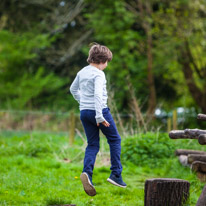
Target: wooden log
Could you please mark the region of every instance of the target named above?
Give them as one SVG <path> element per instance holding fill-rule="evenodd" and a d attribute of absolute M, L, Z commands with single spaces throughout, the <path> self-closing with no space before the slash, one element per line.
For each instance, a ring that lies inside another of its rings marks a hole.
<path fill-rule="evenodd" d="M 187 135 L 186 136 L 184 130 L 173 130 L 169 132 L 169 137 L 172 139 L 187 139 L 188 138 Z"/>
<path fill-rule="evenodd" d="M 179 156 L 180 155 L 184 155 L 195 154 L 206 155 L 206 152 L 203 151 L 193 150 L 177 149 L 175 152 L 175 155 Z"/>
<path fill-rule="evenodd" d="M 181 206 L 185 203 L 189 196 L 189 191 L 190 183 L 187 181 L 179 179 L 159 178 L 155 179 L 152 179 L 146 180 L 145 185 L 145 189 L 144 206 L 172 206 Z"/>
<path fill-rule="evenodd" d="M 196 161 L 192 163 L 192 170 L 196 172 L 206 173 L 206 163 L 204 162 L 198 161 Z"/>
<path fill-rule="evenodd" d="M 206 134 L 206 130 L 192 129 L 187 129 L 183 130 L 173 130 L 169 132 L 169 137 L 172 139 L 198 139 L 199 135 Z"/>
<path fill-rule="evenodd" d="M 206 145 L 206 134 L 202 134 L 198 136 L 198 140 L 199 144 L 204 145 Z"/>
<path fill-rule="evenodd" d="M 204 114 L 198 114 L 197 119 L 201 120 L 206 121 L 206 115 Z"/>
<path fill-rule="evenodd" d="M 191 138 L 192 139 L 198 139 L 199 135 L 204 134 L 206 134 L 206 130 L 194 129 L 185 129 L 184 132 L 185 130 L 185 135 Z"/>
<path fill-rule="evenodd" d="M 205 185 L 199 198 L 196 204 L 196 206 L 206 206 L 206 185 Z"/>
<path fill-rule="evenodd" d="M 191 164 L 196 161 L 205 162 L 206 164 L 206 155 L 194 154 L 189 154 L 188 157 L 188 163 Z"/>

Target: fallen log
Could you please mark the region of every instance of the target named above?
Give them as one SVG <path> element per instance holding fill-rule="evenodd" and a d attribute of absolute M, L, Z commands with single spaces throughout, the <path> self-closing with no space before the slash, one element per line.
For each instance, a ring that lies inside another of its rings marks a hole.
<path fill-rule="evenodd" d="M 206 164 L 206 155 L 194 154 L 189 154 L 188 157 L 188 163 L 191 164 L 196 161 L 205 162 Z"/>
<path fill-rule="evenodd" d="M 176 156 L 183 155 L 195 154 L 206 155 L 206 152 L 203 151 L 193 150 L 177 149 L 175 152 L 175 154 Z"/>
<path fill-rule="evenodd" d="M 197 119 L 201 120 L 206 121 L 206 115 L 204 114 L 198 114 Z"/>
<path fill-rule="evenodd" d="M 173 130 L 169 132 L 169 137 L 172 139 L 187 139 L 190 137 L 187 137 L 187 134 L 186 136 L 184 130 Z"/>
<path fill-rule="evenodd" d="M 146 180 L 145 185 L 145 191 L 144 206 L 172 206 L 182 206 L 187 200 L 189 196 L 189 191 L 190 183 L 187 181 L 179 179 L 159 178 L 155 179 L 152 179 Z"/>
<path fill-rule="evenodd" d="M 204 145 L 206 145 L 206 134 L 202 134 L 198 136 L 198 140 L 199 144 Z"/>
<path fill-rule="evenodd" d="M 191 167 L 193 171 L 197 172 L 206 173 L 206 163 L 204 162 L 198 161 L 196 161 L 192 163 L 192 167 Z"/>
<path fill-rule="evenodd" d="M 196 206 L 206 206 L 206 185 L 205 185 L 199 198 L 196 204 Z"/>
<path fill-rule="evenodd" d="M 204 134 L 206 134 L 206 130 L 194 129 L 185 129 L 184 131 L 185 135 L 190 137 L 192 139 L 198 139 L 199 135 Z"/>

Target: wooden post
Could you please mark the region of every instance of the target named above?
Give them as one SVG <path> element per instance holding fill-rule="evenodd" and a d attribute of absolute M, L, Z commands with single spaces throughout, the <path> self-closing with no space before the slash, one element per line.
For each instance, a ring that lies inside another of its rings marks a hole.
<path fill-rule="evenodd" d="M 70 113 L 69 124 L 69 144 L 72 145 L 73 145 L 74 141 L 75 131 L 75 115 L 73 109 Z"/>
<path fill-rule="evenodd" d="M 177 110 L 174 110 L 173 113 L 173 130 L 177 130 Z"/>
<path fill-rule="evenodd" d="M 170 116 L 167 120 L 167 128 L 168 134 L 171 130 L 171 126 L 172 124 Z"/>
<path fill-rule="evenodd" d="M 145 193 L 144 206 L 182 206 L 187 200 L 189 196 L 189 191 L 190 183 L 187 181 L 179 179 L 159 178 L 155 179 L 152 179 L 146 180 L 145 185 Z"/>

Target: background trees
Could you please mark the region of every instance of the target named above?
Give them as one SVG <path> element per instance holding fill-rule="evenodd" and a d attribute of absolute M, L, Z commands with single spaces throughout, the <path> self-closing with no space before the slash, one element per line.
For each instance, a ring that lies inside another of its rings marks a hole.
<path fill-rule="evenodd" d="M 159 0 L 146 1 L 138 0 L 110 0 L 94 2 L 90 0 L 69 1 L 42 1 L 36 0 L 26 1 L 2 0 L 0 4 L 0 81 L 0 95 L 1 107 L 5 108 L 28 109 L 48 109 L 67 110 L 73 107 L 77 108 L 77 104 L 67 92 L 70 84 L 77 72 L 85 65 L 90 42 L 98 42 L 106 45 L 114 52 L 114 57 L 106 72 L 109 84 L 108 89 L 114 93 L 114 100 L 121 111 L 127 113 L 130 109 L 131 95 L 128 81 L 133 88 L 134 93 L 144 111 L 149 115 L 153 114 L 156 107 L 162 107 L 168 111 L 175 107 L 195 107 L 205 112 L 206 94 L 204 89 L 206 82 L 205 46 L 206 42 L 205 37 L 205 10 L 206 4 L 203 0 L 191 1 L 176 0 L 171 2 Z"/>

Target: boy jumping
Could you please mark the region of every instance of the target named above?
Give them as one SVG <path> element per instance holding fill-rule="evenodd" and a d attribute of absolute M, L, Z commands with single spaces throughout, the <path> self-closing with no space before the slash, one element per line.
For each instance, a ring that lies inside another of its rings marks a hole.
<path fill-rule="evenodd" d="M 106 137 L 108 143 L 110 147 L 111 165 L 111 174 L 107 181 L 117 186 L 124 188 L 127 186 L 123 181 L 121 175 L 122 171 L 122 167 L 120 159 L 121 149 L 121 138 L 118 132 L 114 121 L 110 112 L 110 110 L 107 106 L 107 100 L 106 79 L 103 70 L 107 67 L 107 63 L 112 60 L 112 53 L 106 46 L 95 44 L 89 49 L 89 56 L 87 60 L 89 65 L 80 70 L 77 74 L 70 88 L 70 91 L 77 102 L 78 100 L 80 111 L 80 117 L 87 139 L 88 144 L 85 153 L 84 162 L 84 166 L 83 171 L 80 177 L 85 191 L 88 195 L 92 196 L 96 195 L 96 191 L 93 185 L 92 180 L 93 170 L 97 154 L 99 150 L 99 128 L 102 132 Z"/>

